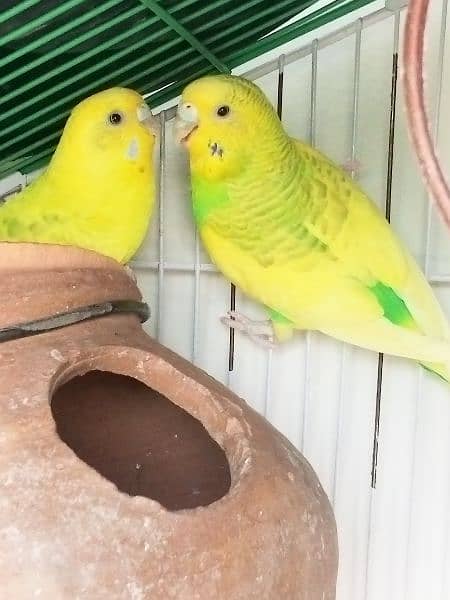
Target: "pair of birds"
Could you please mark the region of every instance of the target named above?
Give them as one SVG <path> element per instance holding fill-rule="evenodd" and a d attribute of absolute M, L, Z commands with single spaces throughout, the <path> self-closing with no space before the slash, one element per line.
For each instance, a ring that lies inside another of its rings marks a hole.
<path fill-rule="evenodd" d="M 189 151 L 193 212 L 203 242 L 217 268 L 243 292 L 265 305 L 269 320 L 255 322 L 235 312 L 222 320 L 266 345 L 289 338 L 295 329 L 314 330 L 368 349 L 413 359 L 450 382 L 450 335 L 448 322 L 422 272 L 375 205 L 345 172 L 317 150 L 288 136 L 270 102 L 256 85 L 238 76 L 218 75 L 201 78 L 185 87 L 178 109 L 175 126 L 176 139 Z M 117 87 L 87 98 L 73 110 L 54 155 L 44 175 L 0 208 L 0 240 L 67 244 L 87 248 L 126 263 L 141 245 L 152 213 L 154 199 L 153 150 L 157 128 L 155 120 L 139 93 Z"/>

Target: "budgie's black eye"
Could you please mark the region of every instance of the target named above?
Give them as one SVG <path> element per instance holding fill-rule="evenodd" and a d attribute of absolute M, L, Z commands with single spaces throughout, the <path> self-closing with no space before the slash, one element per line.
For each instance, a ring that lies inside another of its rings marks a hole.
<path fill-rule="evenodd" d="M 121 123 L 123 118 L 122 114 L 119 112 L 114 112 L 110 113 L 108 118 L 110 123 L 114 125 L 117 125 Z"/>
<path fill-rule="evenodd" d="M 217 110 L 217 115 L 221 117 L 224 117 L 228 115 L 230 111 L 230 110 L 229 106 L 223 105 L 224 106 L 220 106 Z"/>

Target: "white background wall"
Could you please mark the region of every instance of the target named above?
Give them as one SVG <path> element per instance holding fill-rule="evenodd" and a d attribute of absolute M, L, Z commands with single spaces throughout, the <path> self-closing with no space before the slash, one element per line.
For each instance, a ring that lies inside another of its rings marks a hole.
<path fill-rule="evenodd" d="M 375 354 L 338 343 L 319 334 L 297 335 L 295 340 L 268 353 L 237 334 L 234 372 L 228 373 L 228 330 L 218 322 L 229 306 L 229 285 L 210 268 L 208 257 L 197 244 L 190 208 L 186 155 L 172 142 L 172 122 L 167 122 L 161 193 L 162 212 L 156 214 L 147 240 L 135 262 L 140 286 L 154 313 L 147 329 L 164 343 L 228 385 L 274 423 L 310 460 L 335 507 L 340 543 L 339 600 L 450 600 L 450 388 L 405 360 L 386 357 L 383 380 L 377 487 L 370 487 L 377 362 Z M 312 75 L 311 41 L 318 36 L 316 107 L 315 144 L 339 163 L 352 157 L 352 130 L 355 122 L 355 155 L 362 164 L 360 182 L 381 207 L 385 198 L 392 56 L 395 45 L 397 22 L 396 14 L 381 13 L 386 18 L 362 20 L 359 80 L 355 115 L 355 54 L 358 24 L 342 40 L 323 47 L 327 34 L 383 7 L 382 1 L 287 45 L 281 51 L 287 53 L 305 47 L 305 56 L 286 66 L 282 118 L 290 134 L 308 139 L 311 132 L 311 95 Z M 429 242 L 427 236 L 428 201 L 406 133 L 402 88 L 399 80 L 395 142 L 392 225 L 433 280 L 444 280 L 434 288 L 450 317 L 450 236 L 432 213 Z M 442 1 L 434 0 L 427 36 L 427 88 L 431 108 L 435 107 L 441 72 L 443 79 L 439 134 L 440 153 L 445 165 L 450 163 L 450 46 L 445 49 L 445 60 L 440 64 Z M 275 103 L 277 86 L 276 70 L 256 80 Z M 238 294 L 238 309 L 250 316 L 263 317 L 259 307 Z M 279 49 L 239 69 L 241 73 L 281 54 Z M 4 189 L 17 183 L 14 177 L 0 187 Z M 398 20 L 400 35 L 404 25 L 404 14 Z"/>

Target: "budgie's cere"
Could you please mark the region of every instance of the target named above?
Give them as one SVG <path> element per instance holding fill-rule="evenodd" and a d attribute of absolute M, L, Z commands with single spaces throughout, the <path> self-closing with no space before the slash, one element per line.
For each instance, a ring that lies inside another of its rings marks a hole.
<path fill-rule="evenodd" d="M 154 198 L 153 151 L 157 129 L 156 122 L 142 96 L 132 90 L 124 88 L 113 88 L 98 93 L 86 99 L 75 107 L 66 123 L 61 139 L 48 167 L 35 182 L 0 207 L 0 241 L 35 242 L 71 245 L 92 250 L 126 263 L 138 249 L 145 235 L 152 212 Z"/>
<path fill-rule="evenodd" d="M 424 276 L 377 208 L 345 172 L 316 150 L 286 134 L 273 108 L 259 88 L 240 77 L 221 75 L 202 78 L 185 88 L 177 113 L 176 136 L 189 151 L 194 214 L 202 240 L 219 270 L 247 294 L 263 303 L 269 314 L 271 326 L 269 333 L 263 322 L 253 322 L 241 315 L 229 324 L 266 339 L 273 331 L 278 339 L 288 338 L 294 329 L 312 329 L 369 349 L 415 359 L 446 379 L 450 379 L 449 326 Z"/>

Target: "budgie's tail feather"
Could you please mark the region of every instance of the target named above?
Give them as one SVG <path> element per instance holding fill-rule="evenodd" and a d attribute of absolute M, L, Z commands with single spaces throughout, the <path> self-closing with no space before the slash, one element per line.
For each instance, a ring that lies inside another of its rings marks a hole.
<path fill-rule="evenodd" d="M 448 383 L 450 383 L 450 364 L 440 363 L 420 363 L 423 368 L 438 376 L 442 379 Z"/>
<path fill-rule="evenodd" d="M 417 330 L 401 327 L 392 323 L 386 319 L 381 319 L 359 326 L 350 327 L 348 321 L 344 326 L 322 329 L 322 332 L 343 341 L 378 352 L 407 358 L 417 361 L 425 368 L 450 383 L 450 344 L 449 340 L 433 337 L 429 337 Z"/>

